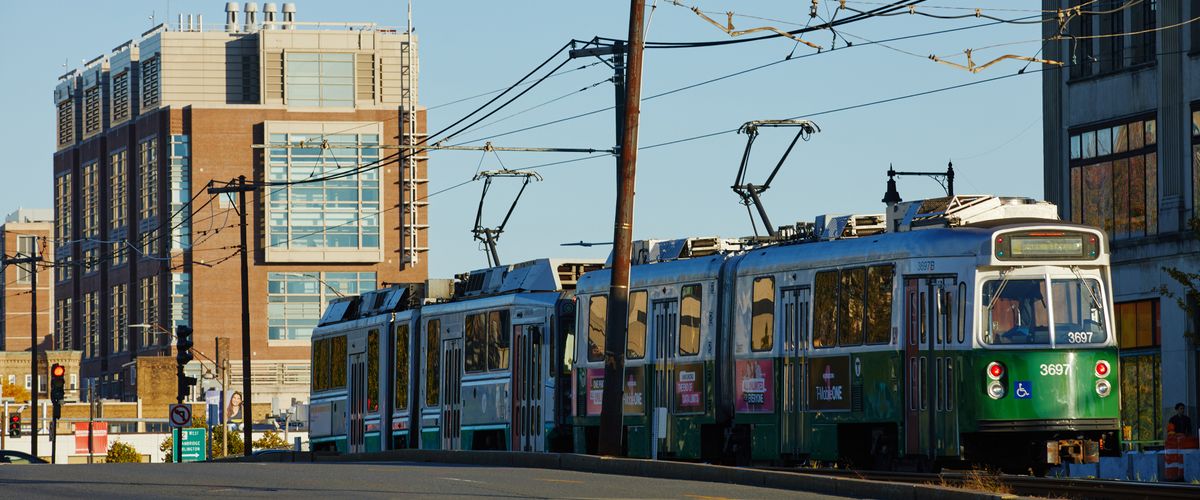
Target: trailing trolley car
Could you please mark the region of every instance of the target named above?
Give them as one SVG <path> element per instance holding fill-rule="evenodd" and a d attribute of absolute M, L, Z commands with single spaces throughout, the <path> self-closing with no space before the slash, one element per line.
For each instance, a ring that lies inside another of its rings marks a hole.
<path fill-rule="evenodd" d="M 1054 205 L 1030 200 L 984 196 L 959 196 L 898 204 L 887 215 L 826 217 L 809 227 L 796 227 L 792 241 L 739 246 L 708 239 L 709 254 L 676 251 L 703 240 L 687 240 L 643 253 L 661 256 L 631 269 L 624 421 L 628 455 L 745 462 L 834 461 L 872 467 L 960 462 L 985 463 L 1023 471 L 1065 461 L 1090 462 L 1118 449 L 1117 353 L 1112 332 L 1112 297 L 1105 235 L 1098 229 L 1059 222 Z M 577 330 L 588 338 L 576 347 L 574 443 L 577 452 L 595 452 L 603 381 L 602 358 L 609 270 L 586 273 L 579 281 Z M 665 411 L 666 421 L 651 417 Z"/>
<path fill-rule="evenodd" d="M 535 451 L 567 448 L 569 433 L 560 386 L 571 383 L 562 363 L 573 337 L 574 305 L 571 291 L 581 273 L 601 267 L 599 262 L 543 259 L 466 273 L 451 285 L 448 280 L 432 281 L 425 286 L 398 286 L 332 301 L 312 335 L 313 374 L 310 413 L 310 435 L 313 449 L 354 453 L 403 448 L 446 449 L 493 449 Z"/>

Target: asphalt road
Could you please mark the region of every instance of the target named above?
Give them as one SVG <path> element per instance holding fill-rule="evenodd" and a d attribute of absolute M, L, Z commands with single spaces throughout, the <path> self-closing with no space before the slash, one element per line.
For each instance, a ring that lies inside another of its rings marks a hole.
<path fill-rule="evenodd" d="M 729 484 L 607 475 L 558 470 L 405 463 L 336 464 L 331 463 L 191 463 L 179 464 L 0 465 L 0 498 L 121 498 L 125 499 L 179 497 L 227 498 L 234 497 L 315 498 L 387 498 L 408 497 L 431 498 L 668 498 L 711 500 L 727 498 L 840 498 L 827 496 Z"/>

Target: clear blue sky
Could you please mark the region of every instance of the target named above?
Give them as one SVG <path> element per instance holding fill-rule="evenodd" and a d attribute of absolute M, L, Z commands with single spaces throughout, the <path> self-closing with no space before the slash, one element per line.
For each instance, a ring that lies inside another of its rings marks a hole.
<path fill-rule="evenodd" d="M 880 213 L 888 164 L 907 170 L 940 170 L 953 158 L 960 192 L 1042 197 L 1040 74 L 1030 74 L 946 92 L 813 117 L 823 131 L 798 146 L 764 199 L 776 224 L 811 219 L 819 213 Z M 878 45 L 846 48 L 787 62 L 642 103 L 640 143 L 644 146 L 734 128 L 748 120 L 798 116 L 1015 73 L 1025 62 L 1005 61 L 974 75 L 919 56 L 960 54 L 963 49 L 1021 42 L 976 52 L 977 64 L 1005 54 L 1033 55 L 1038 50 L 1039 26 L 1006 24 Z M 4 78 L 0 132 L 5 148 L 6 181 L 0 185 L 1 212 L 22 206 L 51 207 L 51 165 L 54 131 L 52 91 L 65 61 L 71 69 L 150 28 L 152 12 L 160 22 L 183 13 L 202 13 L 208 26 L 223 22 L 223 0 L 139 0 L 115 2 L 53 1 L 0 3 L 0 16 L 9 21 L 2 33 Z M 420 99 L 429 108 L 508 85 L 571 39 L 626 36 L 628 3 L 624 1 L 531 0 L 518 2 L 415 0 L 413 10 L 420 46 Z M 746 212 L 730 189 L 746 137 L 732 133 L 640 152 L 634 238 L 668 238 L 695 235 L 735 236 L 751 233 Z M 601 158 L 542 168 L 545 181 L 529 187 L 498 247 L 505 262 L 548 256 L 606 256 L 608 247 L 559 247 L 560 242 L 611 240 L 615 161 Z M 815 52 L 784 38 L 715 48 L 646 51 L 643 97 L 779 60 Z M 613 92 L 606 65 L 595 65 L 549 80 L 483 124 L 529 108 L 535 109 L 456 137 L 455 144 L 613 105 Z M 481 185 L 475 182 L 431 197 L 431 277 L 442 277 L 487 265 L 470 233 Z M 612 147 L 614 139 L 612 111 L 494 139 L 496 146 Z M 788 30 L 808 21 L 808 1 L 686 1 L 712 13 L 734 10 L 737 29 L 769 25 Z M 404 27 L 404 1 L 298 1 L 298 21 L 368 21 Z M 901 14 L 844 26 L 843 35 L 854 43 L 984 23 L 978 19 L 941 20 Z M 646 37 L 654 41 L 720 40 L 729 38 L 689 10 L 659 0 Z M 430 163 L 431 193 L 470 179 L 480 165 L 480 152 L 433 152 Z M 756 144 L 750 179 L 761 183 L 790 136 L 787 132 L 766 130 Z M 931 6 L 984 8 L 986 12 L 1008 18 L 1029 16 L 1037 2 L 935 0 Z M 482 169 L 525 168 L 578 155 L 504 153 L 483 158 Z M 429 129 L 438 130 L 484 101 L 476 100 L 432 109 Z M 941 187 L 926 178 L 903 178 L 899 190 L 905 200 L 939 195 Z M 498 181 L 489 198 L 490 215 L 500 218 L 515 189 Z M 828 48 L 832 34 L 819 31 L 809 39 Z M 932 13 L 957 14 L 971 11 L 928 8 Z M 850 1 L 848 5 L 867 10 L 875 3 Z M 564 69 L 580 67 L 595 60 L 570 62 Z"/>

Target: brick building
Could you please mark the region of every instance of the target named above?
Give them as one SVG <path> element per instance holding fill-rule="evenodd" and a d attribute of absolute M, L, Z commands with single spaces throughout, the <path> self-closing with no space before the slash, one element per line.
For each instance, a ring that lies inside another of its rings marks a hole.
<path fill-rule="evenodd" d="M 294 5 L 265 4 L 261 21 L 252 2 L 240 13 L 232 2 L 221 30 L 206 29 L 201 16 L 181 15 L 177 26 L 161 25 L 62 76 L 54 91 L 58 149 L 54 156 L 55 236 L 55 338 L 58 348 L 82 350 L 83 385 L 95 383 L 101 398 L 130 400 L 147 397 L 149 374 L 138 374 L 138 357 L 171 355 L 171 333 L 178 324 L 192 325 L 199 354 L 187 369 L 193 376 L 212 371 L 216 337 L 229 337 L 233 386 L 241 388 L 241 332 L 237 196 L 206 194 L 209 181 L 224 183 L 243 174 L 249 181 L 276 183 L 247 195 L 252 247 L 249 275 L 254 401 L 307 401 L 309 377 L 309 336 L 327 300 L 340 294 L 356 294 L 385 282 L 420 282 L 426 278 L 425 158 L 400 159 L 394 147 L 424 133 L 425 113 L 416 106 L 416 36 L 366 23 L 298 23 Z"/>
<path fill-rule="evenodd" d="M 30 319 L 31 315 L 32 267 L 27 264 L 13 264 L 0 269 L 0 351 L 29 351 L 32 340 Z M 22 208 L 6 216 L 4 225 L 0 227 L 0 247 L 8 258 L 44 254 L 46 262 L 52 259 L 53 245 L 50 237 L 53 226 L 52 210 L 46 209 L 30 209 Z M 51 336 L 53 293 L 53 273 L 46 267 L 41 267 L 37 276 L 39 349 L 48 349 L 53 347 Z"/>

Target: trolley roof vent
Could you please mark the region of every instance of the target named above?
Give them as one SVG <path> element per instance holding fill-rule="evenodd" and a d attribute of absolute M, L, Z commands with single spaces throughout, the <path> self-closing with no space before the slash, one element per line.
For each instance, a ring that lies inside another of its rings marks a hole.
<path fill-rule="evenodd" d="M 633 242 L 632 249 L 632 264 L 637 265 L 708 256 L 720 253 L 726 253 L 740 251 L 748 248 L 751 244 L 740 239 L 713 237 L 692 237 L 670 240 L 638 240 Z M 611 266 L 611 252 L 605 266 Z"/>
<path fill-rule="evenodd" d="M 900 232 L 931 228 L 960 227 L 1000 219 L 1034 219 L 1059 220 L 1057 207 L 1051 203 L 1023 197 L 1001 197 L 989 195 L 961 195 L 898 203 L 894 205 L 888 215 L 887 225 L 892 231 Z"/>
<path fill-rule="evenodd" d="M 885 214 L 849 215 L 827 215 L 817 216 L 813 228 L 816 237 L 820 240 L 828 240 L 863 237 L 885 232 Z"/>

